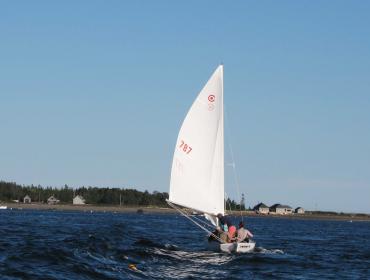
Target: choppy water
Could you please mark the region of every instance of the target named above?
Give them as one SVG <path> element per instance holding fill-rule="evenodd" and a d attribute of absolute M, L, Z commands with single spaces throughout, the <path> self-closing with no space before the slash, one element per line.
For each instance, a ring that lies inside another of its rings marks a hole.
<path fill-rule="evenodd" d="M 161 279 L 166 278 L 203 279 L 370 279 L 370 223 L 364 222 L 315 221 L 263 218 L 247 218 L 248 228 L 254 233 L 258 248 L 254 253 L 239 255 L 231 255 L 207 251 L 204 233 L 196 228 L 181 216 L 170 214 L 145 215 L 116 213 L 1 210 L 0 215 L 0 279 Z M 129 268 L 132 263 L 137 269 Z"/>

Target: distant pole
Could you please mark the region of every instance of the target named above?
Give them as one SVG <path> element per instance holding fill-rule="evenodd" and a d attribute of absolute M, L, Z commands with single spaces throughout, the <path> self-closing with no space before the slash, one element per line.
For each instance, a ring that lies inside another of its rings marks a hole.
<path fill-rule="evenodd" d="M 120 195 L 120 207 L 122 205 L 121 194 Z"/>

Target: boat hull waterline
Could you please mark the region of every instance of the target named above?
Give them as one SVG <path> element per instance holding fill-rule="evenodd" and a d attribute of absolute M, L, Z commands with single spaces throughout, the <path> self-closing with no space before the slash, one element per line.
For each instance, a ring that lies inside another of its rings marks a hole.
<path fill-rule="evenodd" d="M 226 253 L 249 253 L 253 252 L 255 247 L 256 243 L 252 241 L 250 242 L 242 242 L 224 243 L 220 244 L 220 243 L 216 241 L 212 241 L 210 242 L 209 243 L 209 247 L 211 250 L 218 251 Z"/>

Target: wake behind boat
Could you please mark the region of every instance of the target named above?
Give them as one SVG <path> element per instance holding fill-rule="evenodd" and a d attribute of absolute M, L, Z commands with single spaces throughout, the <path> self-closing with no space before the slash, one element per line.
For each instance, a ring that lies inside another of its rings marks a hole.
<path fill-rule="evenodd" d="M 178 136 L 173 158 L 169 196 L 168 204 L 205 231 L 209 233 L 213 240 L 211 243 L 216 245 L 218 249 L 224 252 L 249 252 L 253 250 L 255 246 L 255 242 L 228 242 L 220 238 L 220 234 L 222 234 L 219 217 L 225 215 L 224 202 L 224 120 L 223 83 L 223 65 L 220 65 L 215 71 L 195 100 L 187 114 L 180 129 Z M 189 215 L 183 208 L 190 209 L 204 215 L 206 220 Z M 212 232 L 215 227 L 219 228 L 217 232 Z"/>

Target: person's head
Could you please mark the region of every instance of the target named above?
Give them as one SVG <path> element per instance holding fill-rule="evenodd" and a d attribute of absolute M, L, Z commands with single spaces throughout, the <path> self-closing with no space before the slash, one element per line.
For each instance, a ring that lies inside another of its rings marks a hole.
<path fill-rule="evenodd" d="M 239 228 L 243 228 L 244 227 L 244 223 L 241 221 L 239 224 Z"/>
<path fill-rule="evenodd" d="M 234 226 L 232 226 L 228 228 L 228 232 L 230 236 L 235 236 L 236 231 L 236 227 Z"/>
<path fill-rule="evenodd" d="M 219 219 L 223 217 L 224 216 L 220 213 L 218 214 L 217 215 L 218 220 Z"/>

